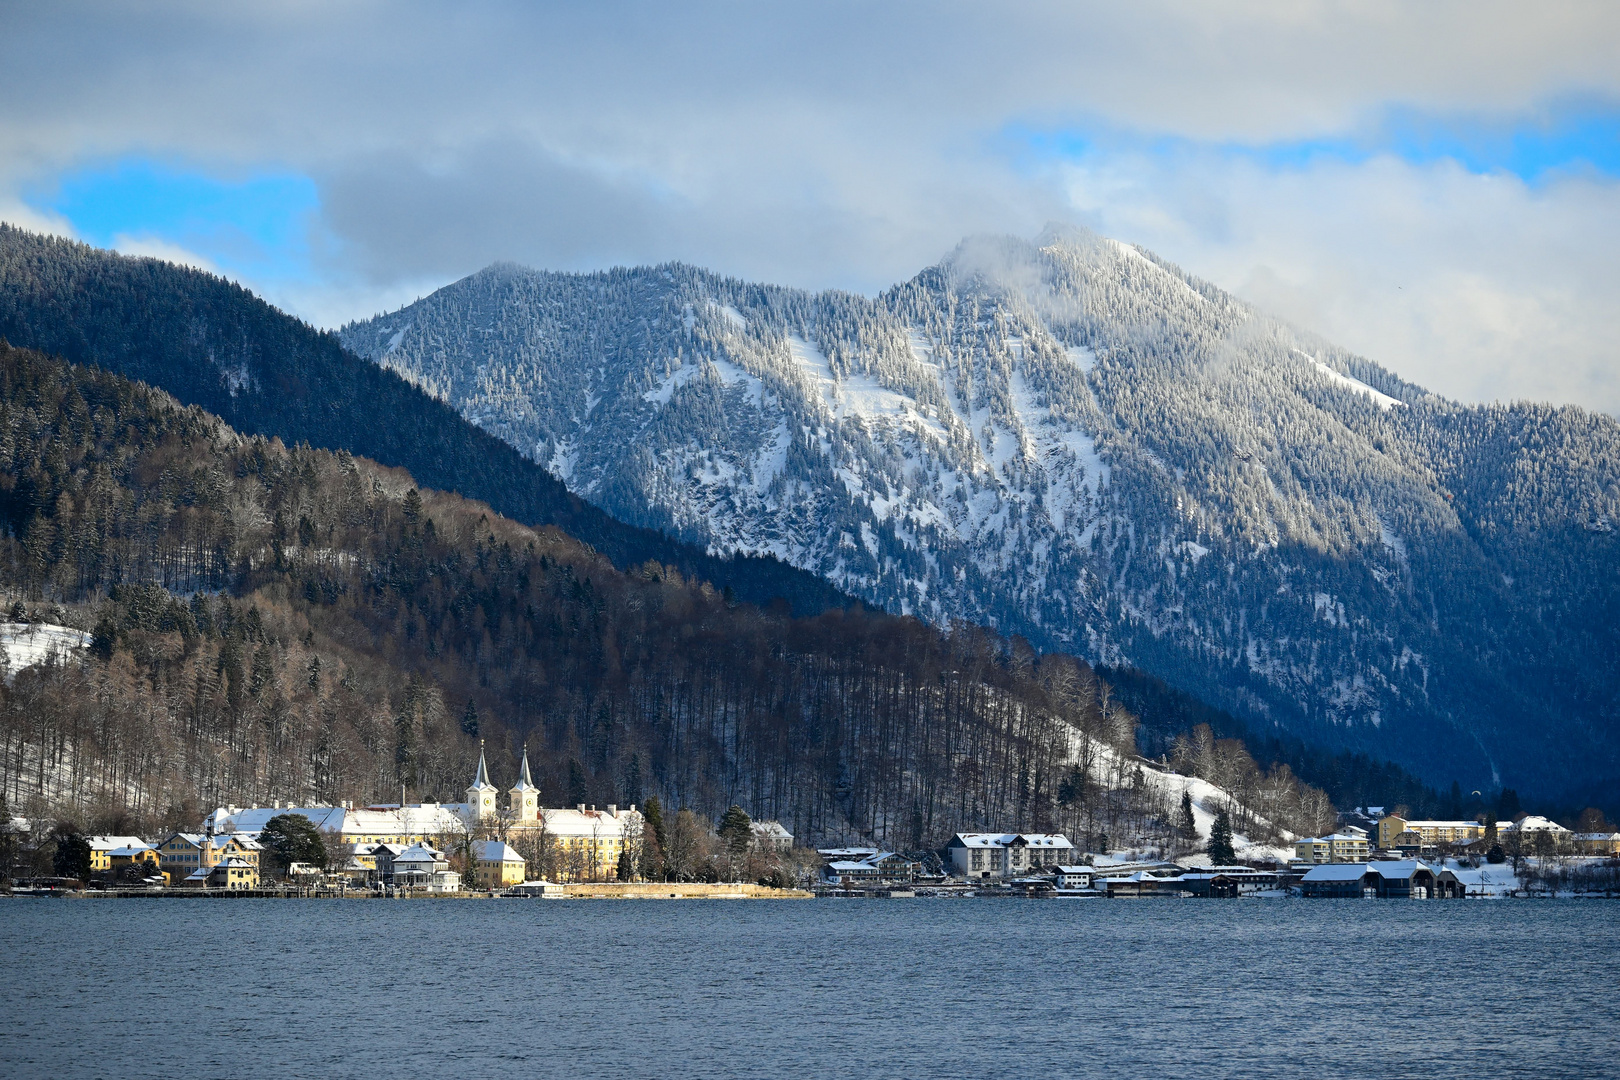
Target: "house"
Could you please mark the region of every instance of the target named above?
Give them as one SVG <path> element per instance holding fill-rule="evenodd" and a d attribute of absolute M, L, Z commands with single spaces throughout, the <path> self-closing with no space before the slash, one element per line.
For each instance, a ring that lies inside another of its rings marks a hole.
<path fill-rule="evenodd" d="M 1462 846 L 1484 837 L 1486 828 L 1481 822 L 1460 820 L 1408 820 L 1395 815 L 1387 815 L 1377 822 L 1377 846 L 1381 849 L 1417 850 L 1444 845 Z"/>
<path fill-rule="evenodd" d="M 1296 860 L 1314 864 L 1366 862 L 1369 854 L 1368 843 L 1365 834 L 1357 836 L 1348 832 L 1342 832 L 1323 837 L 1302 839 L 1294 843 Z"/>
<path fill-rule="evenodd" d="M 1060 865 L 1055 867 L 1054 882 L 1055 886 L 1060 889 L 1091 889 L 1094 877 L 1094 868 L 1086 865 Z"/>
<path fill-rule="evenodd" d="M 526 880 L 526 862 L 512 846 L 500 841 L 475 841 L 472 846 L 475 880 L 480 887 L 487 889 L 500 889 L 510 885 L 520 884 Z"/>
<path fill-rule="evenodd" d="M 1075 847 L 1063 834 L 1020 834 L 956 833 L 947 844 L 953 874 L 973 879 L 1010 878 L 1061 865 L 1071 865 Z"/>
<path fill-rule="evenodd" d="M 161 842 L 157 847 L 162 871 L 169 875 L 170 881 L 186 881 L 196 869 L 208 870 L 225 858 L 237 858 L 249 864 L 257 873 L 263 848 L 253 834 L 217 834 L 176 832 Z"/>
<path fill-rule="evenodd" d="M 826 864 L 836 861 L 861 861 L 876 855 L 880 853 L 880 848 L 858 846 L 852 847 L 817 849 L 817 853 Z"/>
<path fill-rule="evenodd" d="M 226 856 L 209 866 L 199 866 L 179 882 L 182 887 L 236 890 L 256 889 L 259 884 L 258 868 L 244 859 Z"/>
<path fill-rule="evenodd" d="M 1580 852 L 1587 855 L 1610 856 L 1620 855 L 1620 832 L 1605 833 L 1601 832 L 1575 834 L 1573 838 L 1575 845 Z"/>
<path fill-rule="evenodd" d="M 127 876 L 143 878 L 161 878 L 167 883 L 161 868 L 161 859 L 158 851 L 145 843 L 138 843 L 134 846 L 118 848 L 107 853 L 109 865 L 109 873 L 121 879 Z"/>
<path fill-rule="evenodd" d="M 220 888 L 232 890 L 255 889 L 259 884 L 259 874 L 257 866 L 242 858 L 233 855 L 222 858 L 209 869 L 208 884 L 209 888 Z"/>
<path fill-rule="evenodd" d="M 793 836 L 777 821 L 754 821 L 750 825 L 754 847 L 763 852 L 786 853 L 793 847 Z"/>
<path fill-rule="evenodd" d="M 862 860 L 835 860 L 826 864 L 823 869 L 824 877 L 843 885 L 856 885 L 872 883 L 909 883 L 915 880 L 922 869 L 921 864 L 902 855 L 890 852 L 878 852 Z"/>
<path fill-rule="evenodd" d="M 1553 850 L 1574 846 L 1574 832 L 1541 815 L 1527 815 L 1514 822 L 1501 826 L 1499 833 L 1504 844 L 1515 845 L 1522 851 L 1527 853 L 1550 846 Z"/>
<path fill-rule="evenodd" d="M 440 875 L 450 874 L 448 862 L 443 852 L 428 845 L 418 843 L 393 856 L 389 880 L 396 886 L 431 888 L 441 883 Z"/>
<path fill-rule="evenodd" d="M 134 836 L 97 835 L 85 837 L 90 849 L 90 871 L 94 873 L 113 869 L 110 857 L 112 851 L 120 849 L 148 848 L 148 846 L 141 838 Z"/>

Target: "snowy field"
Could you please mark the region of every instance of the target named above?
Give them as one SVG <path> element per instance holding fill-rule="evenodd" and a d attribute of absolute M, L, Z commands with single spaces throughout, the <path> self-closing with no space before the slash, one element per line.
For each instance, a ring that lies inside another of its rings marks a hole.
<path fill-rule="evenodd" d="M 19 671 L 52 658 L 64 659 L 88 646 L 91 634 L 56 624 L 0 622 L 0 669 L 4 674 L 5 682 L 10 685 Z"/>

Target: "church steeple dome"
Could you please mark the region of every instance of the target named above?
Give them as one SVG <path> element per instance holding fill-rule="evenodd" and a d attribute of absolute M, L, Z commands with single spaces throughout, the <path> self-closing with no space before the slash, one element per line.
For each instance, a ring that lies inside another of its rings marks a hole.
<path fill-rule="evenodd" d="M 525 745 L 523 750 L 521 768 L 519 780 L 509 792 L 509 809 L 518 822 L 532 822 L 538 819 L 538 801 L 540 789 L 533 784 Z"/>
<path fill-rule="evenodd" d="M 483 740 L 480 740 L 480 755 L 474 782 L 467 790 L 467 804 L 475 818 L 493 817 L 496 811 L 495 801 L 498 790 L 489 780 Z"/>

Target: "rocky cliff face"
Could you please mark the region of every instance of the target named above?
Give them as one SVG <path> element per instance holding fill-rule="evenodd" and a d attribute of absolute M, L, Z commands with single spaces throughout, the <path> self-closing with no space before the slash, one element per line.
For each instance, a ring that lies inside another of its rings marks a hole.
<path fill-rule="evenodd" d="M 1611 524 L 1620 516 L 1620 428 L 1607 416 L 1536 406 L 1464 408 L 1276 320 L 1141 250 L 1085 233 L 1053 231 L 1033 242 L 996 238 L 967 241 L 940 264 L 875 299 L 746 284 L 678 265 L 571 276 L 496 265 L 398 312 L 344 329 L 344 344 L 438 395 L 615 516 L 730 552 L 772 553 L 882 606 L 937 622 L 977 621 L 1107 663 L 1133 662 L 1236 711 L 1319 740 L 1388 754 L 1436 782 L 1519 786 L 1575 800 L 1620 779 L 1615 720 L 1620 688 L 1620 548 Z"/>

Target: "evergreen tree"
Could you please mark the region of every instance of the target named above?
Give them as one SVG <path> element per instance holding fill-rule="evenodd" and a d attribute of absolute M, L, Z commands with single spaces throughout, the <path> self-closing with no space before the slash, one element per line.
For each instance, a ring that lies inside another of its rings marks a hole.
<path fill-rule="evenodd" d="M 60 877 L 82 880 L 88 879 L 91 871 L 91 848 L 86 838 L 75 830 L 67 830 L 59 833 L 55 852 L 53 858 L 53 868 L 56 875 Z"/>
<path fill-rule="evenodd" d="M 646 830 L 657 845 L 660 856 L 668 846 L 667 828 L 659 798 L 655 795 L 648 795 L 643 811 Z"/>
<path fill-rule="evenodd" d="M 1190 841 L 1195 841 L 1198 836 L 1190 790 L 1183 792 L 1180 815 L 1180 826 L 1183 837 Z"/>
<path fill-rule="evenodd" d="M 726 842 L 729 853 L 735 860 L 746 855 L 752 843 L 751 817 L 739 806 L 732 804 L 723 816 L 717 829 L 717 834 Z"/>
<path fill-rule="evenodd" d="M 622 846 L 618 857 L 616 870 L 617 880 L 622 881 L 633 881 L 636 875 L 635 860 L 631 846 L 627 844 Z"/>
<path fill-rule="evenodd" d="M 1214 865 L 1233 865 L 1237 860 L 1228 812 L 1223 809 L 1217 812 L 1212 826 L 1207 851 Z"/>
<path fill-rule="evenodd" d="M 581 805 L 588 802 L 588 788 L 586 774 L 582 765 L 577 758 L 570 758 L 568 765 L 568 805 Z"/>
<path fill-rule="evenodd" d="M 327 853 L 323 837 L 310 819 L 300 814 L 282 814 L 271 818 L 260 833 L 260 841 L 283 872 L 293 862 L 305 863 L 318 868 L 325 868 L 327 860 Z"/>
<path fill-rule="evenodd" d="M 473 699 L 469 696 L 460 723 L 460 730 L 468 736 L 476 738 L 479 734 L 479 717 L 476 705 Z"/>

